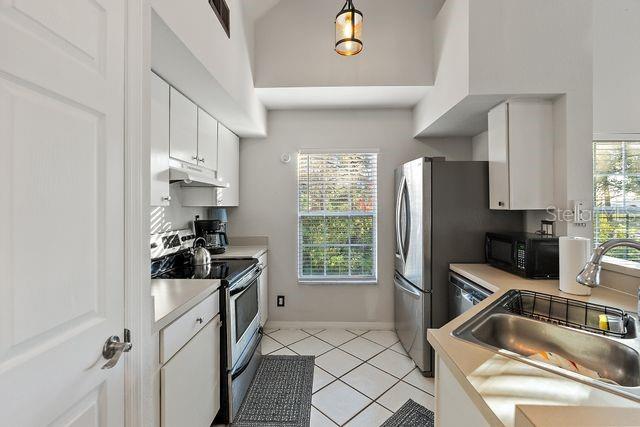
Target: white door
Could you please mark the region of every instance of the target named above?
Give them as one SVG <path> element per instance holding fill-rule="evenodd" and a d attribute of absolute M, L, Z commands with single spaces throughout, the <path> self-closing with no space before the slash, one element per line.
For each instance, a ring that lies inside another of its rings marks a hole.
<path fill-rule="evenodd" d="M 210 170 L 217 171 L 218 161 L 218 122 L 204 110 L 198 108 L 198 154 L 200 165 Z"/>
<path fill-rule="evenodd" d="M 197 106 L 173 87 L 171 87 L 170 92 L 170 154 L 173 158 L 194 164 L 198 164 L 198 158 L 197 154 L 198 144 L 198 122 Z"/>
<path fill-rule="evenodd" d="M 0 223 L 3 227 L 0 245 L 0 424 L 8 426 L 122 426 L 124 422 L 124 361 L 109 370 L 103 370 L 102 346 L 110 335 L 122 335 L 124 314 L 123 220 L 124 198 L 123 140 L 124 126 L 124 0 L 0 0 L 0 202 Z"/>

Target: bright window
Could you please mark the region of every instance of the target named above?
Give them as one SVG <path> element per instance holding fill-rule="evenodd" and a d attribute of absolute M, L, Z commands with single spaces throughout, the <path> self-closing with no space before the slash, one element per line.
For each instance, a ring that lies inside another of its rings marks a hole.
<path fill-rule="evenodd" d="M 594 141 L 594 245 L 598 245 L 610 239 L 617 238 L 625 238 L 640 239 L 640 141 Z M 640 252 L 629 248 L 614 248 L 607 255 L 618 258 L 635 261 L 640 261 Z"/>
<path fill-rule="evenodd" d="M 377 154 L 369 152 L 365 153 L 349 153 L 345 152 L 323 153 L 303 153 L 298 154 L 298 277 L 300 282 L 376 282 L 377 275 Z"/>

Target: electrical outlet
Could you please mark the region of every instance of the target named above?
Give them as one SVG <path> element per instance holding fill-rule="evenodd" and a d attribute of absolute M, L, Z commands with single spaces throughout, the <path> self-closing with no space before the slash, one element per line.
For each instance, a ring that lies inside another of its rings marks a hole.
<path fill-rule="evenodd" d="M 283 295 L 278 295 L 277 298 L 277 307 L 284 307 L 285 305 L 285 296 Z"/>
<path fill-rule="evenodd" d="M 584 201 L 577 200 L 573 202 L 573 223 L 577 225 L 581 225 L 587 223 L 590 219 L 590 213 L 587 209 L 587 203 Z"/>

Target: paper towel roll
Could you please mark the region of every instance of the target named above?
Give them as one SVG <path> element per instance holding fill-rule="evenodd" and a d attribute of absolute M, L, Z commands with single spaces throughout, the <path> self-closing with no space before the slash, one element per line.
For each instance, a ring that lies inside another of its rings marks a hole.
<path fill-rule="evenodd" d="M 559 289 L 564 292 L 575 295 L 591 295 L 591 288 L 580 284 L 576 282 L 576 277 L 588 260 L 591 252 L 591 240 L 586 238 L 574 237 L 565 237 L 559 237 Z"/>

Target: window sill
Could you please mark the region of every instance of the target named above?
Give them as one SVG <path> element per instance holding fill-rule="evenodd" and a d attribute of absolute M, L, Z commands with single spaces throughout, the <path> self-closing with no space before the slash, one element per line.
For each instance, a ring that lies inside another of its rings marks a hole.
<path fill-rule="evenodd" d="M 298 285 L 337 285 L 341 286 L 348 285 L 377 285 L 379 281 L 375 280 L 302 280 L 298 279 Z"/>
<path fill-rule="evenodd" d="M 607 256 L 604 256 L 602 263 L 602 267 L 604 270 L 611 271 L 622 274 L 640 278 L 640 263 Z"/>

